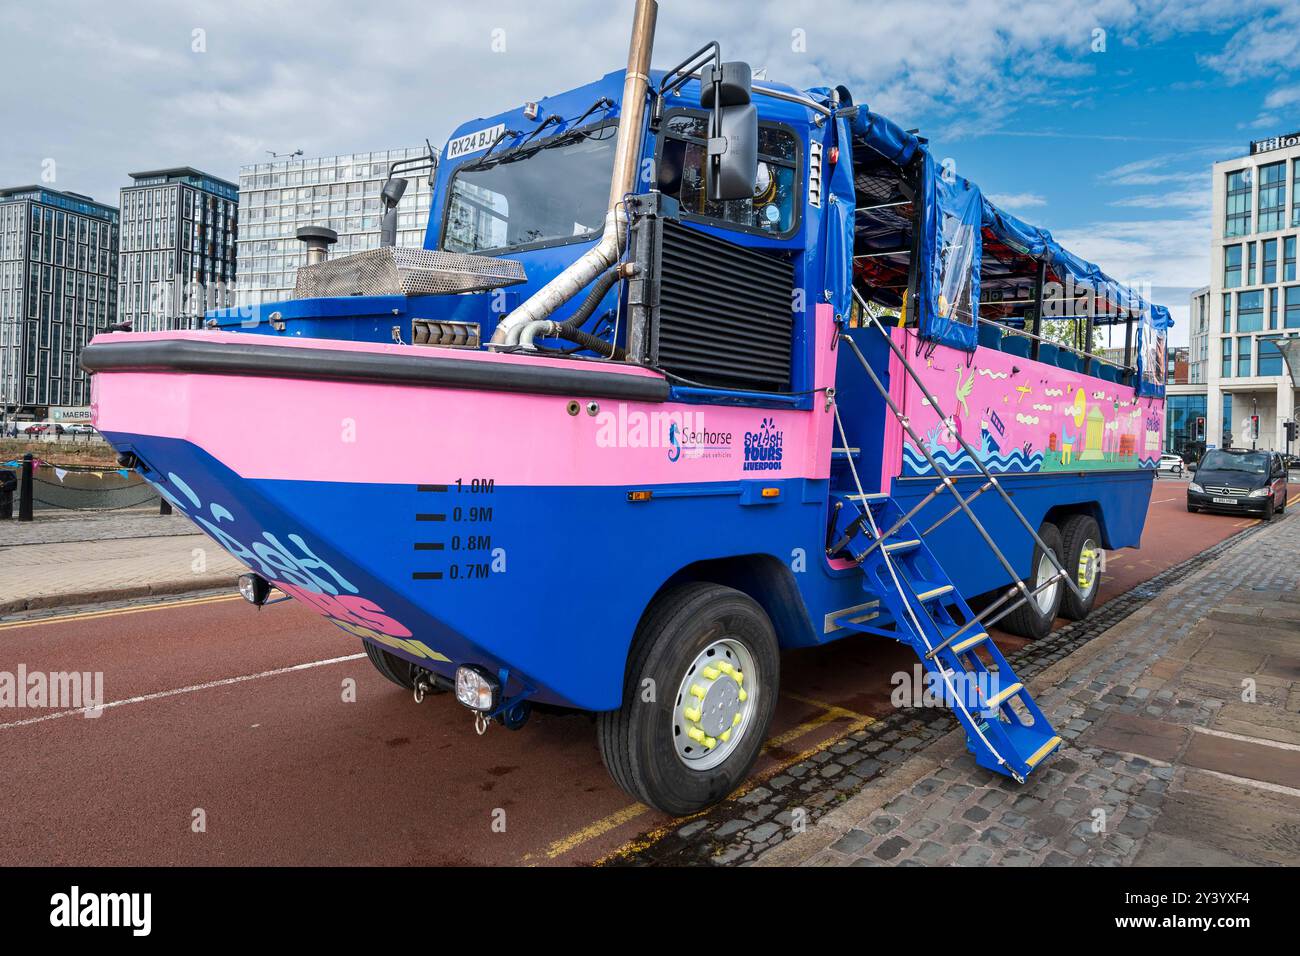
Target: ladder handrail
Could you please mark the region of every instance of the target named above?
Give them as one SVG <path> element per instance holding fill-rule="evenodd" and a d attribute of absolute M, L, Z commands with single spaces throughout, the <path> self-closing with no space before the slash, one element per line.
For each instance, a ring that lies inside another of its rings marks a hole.
<path fill-rule="evenodd" d="M 913 428 L 907 416 L 903 413 L 851 338 L 842 334 L 843 340 L 850 346 L 889 407 L 945 486 L 953 495 L 956 501 L 995 556 L 1026 601 L 1031 597 L 1021 577 L 1014 569 L 970 508 L 948 474 L 943 471 L 925 444 Z M 932 402 L 932 406 L 937 410 L 938 406 Z"/>
<path fill-rule="evenodd" d="M 893 401 L 852 338 L 842 333 L 841 337 L 849 344 L 895 414 L 937 474 L 945 479 L 963 510 L 971 520 L 1014 580 L 1020 579 L 964 501 L 961 495 L 952 485 L 950 476 L 941 470 L 902 412 Z M 958 431 L 953 436 L 1006 504 L 1061 576 L 1064 582 L 1081 601 L 1085 598 L 1081 588 L 1066 572 L 1062 564 L 1050 550 L 979 456 Z M 868 317 L 884 337 L 886 343 L 941 421 L 947 418 L 937 400 L 922 381 L 888 331 L 866 307 L 865 301 L 855 287 L 851 287 L 853 294 Z"/>
<path fill-rule="evenodd" d="M 1013 770 L 1008 762 L 996 748 L 981 729 L 979 723 L 968 709 L 963 696 L 958 694 L 951 680 L 951 671 L 939 660 L 934 661 L 952 701 L 960 707 L 971 727 L 1001 766 L 1007 767 L 1013 778 L 1023 784 L 1023 778 Z M 882 548 L 881 554 L 896 591 L 902 599 L 916 632 L 928 651 L 933 651 L 933 647 L 925 630 L 921 625 L 912 602 L 903 590 L 890 553 Z M 838 408 L 838 401 L 832 405 L 840 435 L 847 448 L 847 437 Z M 859 495 L 866 495 L 853 460 L 849 458 L 850 470 Z M 879 540 L 879 531 L 869 505 L 863 509 L 875 535 Z"/>

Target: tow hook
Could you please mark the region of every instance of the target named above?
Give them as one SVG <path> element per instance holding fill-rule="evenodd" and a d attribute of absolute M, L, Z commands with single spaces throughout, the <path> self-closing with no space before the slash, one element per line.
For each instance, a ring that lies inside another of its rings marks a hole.
<path fill-rule="evenodd" d="M 422 703 L 425 697 L 434 689 L 426 674 L 417 678 L 413 691 L 414 701 L 418 704 Z"/>

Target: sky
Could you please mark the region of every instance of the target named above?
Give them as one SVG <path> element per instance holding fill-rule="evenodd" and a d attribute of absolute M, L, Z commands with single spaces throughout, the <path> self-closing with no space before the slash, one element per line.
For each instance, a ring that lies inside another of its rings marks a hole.
<path fill-rule="evenodd" d="M 709 39 L 719 39 L 724 54 L 801 88 L 843 84 L 863 103 L 929 138 L 931 150 L 1021 219 L 1050 229 L 1058 240 L 1123 282 L 1146 283 L 1175 316 L 1172 344 L 1186 343 L 1189 292 L 1209 282 L 1211 163 L 1246 154 L 1250 140 L 1300 129 L 1300 4 L 1259 0 L 962 2 L 830 0 L 661 0 L 654 66 L 671 67 Z M 300 149 L 311 157 L 444 141 L 457 124 L 590 81 L 625 64 L 633 0 L 380 0 L 363 6 L 349 0 L 101 3 L 46 0 L 0 6 L 0 186 L 42 182 L 114 203 L 130 172 L 186 164 L 234 180 L 241 166 Z"/>

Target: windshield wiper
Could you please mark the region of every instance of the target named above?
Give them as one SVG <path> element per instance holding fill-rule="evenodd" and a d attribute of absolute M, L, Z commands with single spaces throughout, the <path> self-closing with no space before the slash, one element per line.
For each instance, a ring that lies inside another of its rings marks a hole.
<path fill-rule="evenodd" d="M 482 168 L 487 162 L 492 153 L 503 140 L 508 137 L 517 137 L 523 134 L 519 131 L 508 129 L 504 129 L 494 140 L 483 155 L 474 161 L 465 164 L 461 167 L 461 171 Z"/>
<path fill-rule="evenodd" d="M 576 119 L 569 123 L 569 128 L 548 139 L 540 141 L 527 149 L 529 142 L 541 131 L 554 123 L 565 123 L 555 114 L 550 115 L 518 146 L 491 160 L 491 165 L 520 161 L 546 149 L 568 144 L 576 139 L 590 137 L 590 131 L 579 127 L 594 111 L 603 107 L 608 110 L 615 104 L 606 97 L 601 97 Z M 462 170 L 473 170 L 485 167 L 497 145 L 507 136 L 521 137 L 521 132 L 506 129 L 480 158 L 463 166 Z"/>

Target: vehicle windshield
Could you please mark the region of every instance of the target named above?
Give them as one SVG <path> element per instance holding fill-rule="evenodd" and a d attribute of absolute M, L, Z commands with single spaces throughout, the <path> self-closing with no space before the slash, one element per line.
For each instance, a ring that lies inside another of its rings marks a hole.
<path fill-rule="evenodd" d="M 553 143 L 534 143 L 516 151 L 469 163 L 456 172 L 450 190 L 442 243 L 443 250 L 468 253 L 491 253 L 527 246 L 594 235 L 603 229 L 612 174 L 616 126 L 610 124 L 556 137 Z"/>
<path fill-rule="evenodd" d="M 1219 451 L 1208 452 L 1200 466 L 1201 471 L 1237 471 L 1253 474 L 1264 474 L 1268 473 L 1269 458 L 1268 454 L 1263 452 L 1236 454 Z"/>

